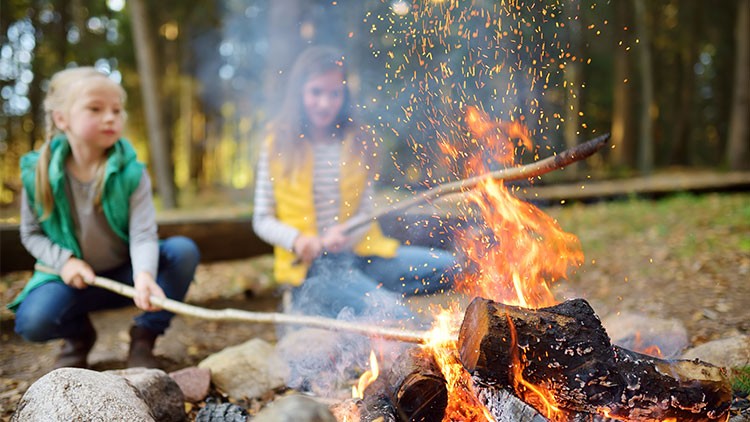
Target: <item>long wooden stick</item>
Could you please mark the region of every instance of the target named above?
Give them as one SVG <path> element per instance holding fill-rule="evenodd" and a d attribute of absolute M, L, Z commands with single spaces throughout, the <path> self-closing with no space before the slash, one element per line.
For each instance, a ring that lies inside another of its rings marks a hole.
<path fill-rule="evenodd" d="M 564 167 L 575 162 L 585 159 L 597 152 L 607 144 L 610 138 L 610 134 L 605 134 L 566 150 L 560 153 L 524 166 L 507 168 L 454 182 L 442 184 L 427 190 L 412 198 L 392 204 L 387 207 L 377 210 L 369 214 L 347 220 L 344 224 L 344 231 L 349 232 L 391 212 L 408 209 L 418 204 L 439 198 L 446 195 L 474 188 L 480 183 L 491 179 L 509 181 L 533 178 Z"/>
<path fill-rule="evenodd" d="M 316 316 L 275 313 L 255 312 L 229 308 L 218 310 L 204 308 L 180 302 L 172 299 L 159 297 L 151 295 L 150 299 L 151 303 L 173 313 L 211 320 L 239 321 L 272 324 L 286 324 L 299 325 L 337 331 L 344 331 L 362 334 L 367 336 L 414 343 L 426 343 L 428 339 L 426 332 L 407 330 L 400 330 L 395 328 L 383 327 Z M 90 285 L 106 289 L 132 299 L 135 295 L 135 289 L 131 286 L 107 278 L 96 276 L 94 280 Z M 51 274 L 57 274 L 53 269 L 37 264 L 35 270 Z"/>

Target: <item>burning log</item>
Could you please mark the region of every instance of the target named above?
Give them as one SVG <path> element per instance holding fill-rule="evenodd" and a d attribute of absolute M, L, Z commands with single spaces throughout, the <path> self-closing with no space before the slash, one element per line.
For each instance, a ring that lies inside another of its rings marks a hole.
<path fill-rule="evenodd" d="M 448 394 L 446 381 L 436 363 L 430 350 L 418 348 L 411 348 L 400 357 L 389 370 L 386 383 L 388 394 L 398 413 L 401 421 L 436 421 L 442 419 L 448 402 Z"/>
<path fill-rule="evenodd" d="M 383 376 L 378 378 L 365 389 L 360 420 L 364 422 L 377 421 L 391 421 L 428 422 L 442 420 L 448 403 L 448 391 L 446 382 L 430 350 L 416 347 L 406 350 Z"/>
<path fill-rule="evenodd" d="M 477 297 L 467 309 L 459 335 L 458 346 L 462 364 L 474 376 L 513 390 L 525 401 L 540 409 L 548 403 L 549 408 L 603 415 L 619 419 L 645 421 L 703 421 L 726 420 L 731 402 L 731 389 L 721 368 L 697 361 L 668 361 L 630 351 L 613 345 L 590 305 L 584 299 L 575 299 L 550 307 L 535 310 L 505 305 Z"/>
<path fill-rule="evenodd" d="M 359 422 L 399 422 L 398 415 L 394 404 L 391 400 L 387 392 L 386 377 L 377 377 L 364 391 L 364 396 L 362 400 L 358 405 L 358 410 Z"/>

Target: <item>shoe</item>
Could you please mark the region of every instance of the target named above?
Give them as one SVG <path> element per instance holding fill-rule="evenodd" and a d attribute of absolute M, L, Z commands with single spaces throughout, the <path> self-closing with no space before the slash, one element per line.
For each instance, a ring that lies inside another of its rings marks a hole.
<path fill-rule="evenodd" d="M 75 338 L 65 338 L 64 343 L 59 353 L 53 366 L 53 370 L 65 367 L 88 368 L 87 361 L 88 355 L 96 341 L 97 335 L 95 330 L 89 318 L 87 316 L 80 332 Z"/>
<path fill-rule="evenodd" d="M 153 350 L 158 333 L 145 328 L 133 325 L 130 330 L 130 334 L 131 340 L 127 362 L 127 368 L 141 367 L 148 368 L 160 368 L 159 362 L 153 354 Z"/>

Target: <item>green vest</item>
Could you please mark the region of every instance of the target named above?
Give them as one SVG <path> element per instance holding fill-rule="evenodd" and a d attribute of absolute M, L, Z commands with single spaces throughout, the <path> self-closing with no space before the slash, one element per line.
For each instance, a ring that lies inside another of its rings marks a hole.
<path fill-rule="evenodd" d="M 129 242 L 129 198 L 139 185 L 145 165 L 137 161 L 135 151 L 127 140 L 121 138 L 110 148 L 105 169 L 102 197 L 102 209 L 107 220 L 116 235 L 125 241 Z M 75 229 L 66 190 L 65 162 L 71 150 L 66 137 L 60 134 L 51 141 L 51 153 L 49 167 L 49 180 L 54 200 L 54 205 L 50 216 L 39 224 L 41 229 L 51 241 L 73 252 L 74 257 L 82 258 L 81 250 L 75 235 Z M 40 219 L 43 212 L 42 204 L 36 203 L 35 190 L 36 169 L 39 158 L 39 151 L 33 151 L 24 155 L 20 161 L 22 182 L 32 209 Z M 31 290 L 47 282 L 63 282 L 59 276 L 36 270 L 23 290 L 7 307 L 14 311 Z"/>
<path fill-rule="evenodd" d="M 281 161 L 271 159 L 269 167 L 274 183 L 273 193 L 276 204 L 276 213 L 279 220 L 297 229 L 302 233 L 308 235 L 317 235 L 313 193 L 313 164 L 311 147 L 304 142 L 299 147 L 305 149 L 305 160 L 291 176 L 284 175 Z M 368 172 L 362 162 L 349 151 L 345 151 L 342 157 L 340 182 L 341 204 L 339 215 L 341 223 L 347 221 L 359 207 L 361 193 L 368 182 Z M 385 236 L 377 222 L 372 222 L 368 231 L 361 241 L 354 248 L 354 253 L 360 256 L 376 256 L 391 258 L 395 256 L 400 242 Z M 309 267 L 303 263 L 296 263 L 296 254 L 277 245 L 274 249 L 274 276 L 278 282 L 299 285 L 304 281 Z M 272 146 L 272 139 L 267 139 L 268 147 Z"/>

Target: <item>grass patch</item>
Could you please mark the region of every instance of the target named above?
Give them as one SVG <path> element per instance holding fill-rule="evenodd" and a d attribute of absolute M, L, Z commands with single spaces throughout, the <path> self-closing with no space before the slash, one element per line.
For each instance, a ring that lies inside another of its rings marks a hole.
<path fill-rule="evenodd" d="M 739 393 L 743 396 L 747 396 L 750 395 L 750 366 L 745 366 L 745 367 L 733 369 L 730 378 L 732 385 L 733 390 Z"/>

